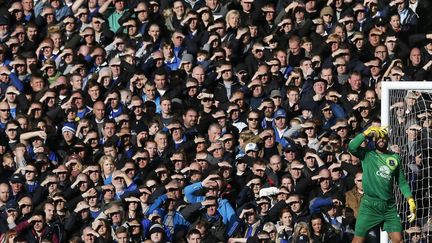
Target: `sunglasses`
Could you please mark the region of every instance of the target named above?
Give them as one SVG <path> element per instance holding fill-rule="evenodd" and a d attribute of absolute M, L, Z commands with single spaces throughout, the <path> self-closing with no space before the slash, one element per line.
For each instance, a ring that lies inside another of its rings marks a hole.
<path fill-rule="evenodd" d="M 361 112 L 366 110 L 370 110 L 370 108 L 368 107 L 360 107 L 358 110 Z"/>

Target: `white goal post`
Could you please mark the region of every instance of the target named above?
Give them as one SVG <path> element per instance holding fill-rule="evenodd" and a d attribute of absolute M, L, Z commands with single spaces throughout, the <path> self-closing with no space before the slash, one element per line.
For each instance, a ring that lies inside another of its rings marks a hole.
<path fill-rule="evenodd" d="M 413 121 L 412 117 L 417 118 L 419 113 L 432 112 L 432 107 L 429 99 L 432 97 L 432 82 L 424 81 L 386 81 L 381 83 L 381 126 L 389 126 L 390 140 L 393 141 L 397 140 L 397 144 L 405 146 L 409 142 L 406 138 L 405 130 L 409 125 L 408 121 L 399 127 L 397 121 L 395 124 L 395 113 L 392 109 L 395 101 L 405 101 L 405 95 L 409 92 L 417 92 L 422 95 L 421 99 L 418 100 L 423 102 L 422 106 L 417 106 L 417 110 L 414 110 L 411 116 L 411 121 Z M 403 215 L 406 210 L 405 202 L 400 202 L 400 200 L 395 203 L 397 203 L 399 212 Z M 381 232 L 380 238 L 380 242 L 389 242 L 388 234 L 385 232 Z M 426 240 L 421 242 L 430 242 L 429 237 L 430 231 L 428 229 L 425 236 Z M 427 132 L 425 137 L 422 133 L 421 139 L 429 140 L 429 136 Z M 420 200 L 424 201 L 424 197 L 428 197 L 431 195 L 419 193 L 422 197 Z M 414 184 L 417 184 L 416 180 L 423 180 L 423 177 L 414 177 Z M 401 199 L 399 192 L 395 191 L 395 197 Z M 407 175 L 407 163 L 404 166 L 406 177 Z M 428 149 L 427 146 L 420 146 L 421 149 Z M 421 182 L 419 187 L 424 187 L 424 182 Z M 430 174 L 425 180 L 429 181 Z M 402 216 L 401 219 L 406 221 L 406 218 Z M 407 155 L 401 153 L 402 156 L 408 157 Z M 423 99 L 423 94 L 427 97 L 426 99 Z M 420 227 L 422 228 L 422 223 L 420 223 Z M 408 225 L 403 228 L 407 229 Z M 425 185 L 429 185 L 427 181 Z M 419 199 L 417 197 L 416 204 Z M 406 222 L 402 225 L 407 225 Z M 427 145 L 430 144 L 428 140 Z M 425 165 L 429 167 L 432 165 Z M 420 123 L 422 127 L 424 126 Z"/>

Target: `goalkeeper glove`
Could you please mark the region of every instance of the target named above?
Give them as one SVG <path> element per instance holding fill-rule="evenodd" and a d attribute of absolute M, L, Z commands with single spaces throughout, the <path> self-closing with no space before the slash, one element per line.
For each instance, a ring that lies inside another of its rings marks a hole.
<path fill-rule="evenodd" d="M 369 128 L 362 133 L 367 137 L 373 135 L 375 137 L 380 137 L 382 138 L 386 136 L 387 135 L 387 131 L 386 128 L 382 127 L 374 126 L 367 127 Z"/>
<path fill-rule="evenodd" d="M 416 218 L 416 205 L 414 200 L 411 196 L 408 200 L 409 208 L 410 212 L 410 216 L 409 214 L 408 219 L 409 223 L 412 223 Z"/>

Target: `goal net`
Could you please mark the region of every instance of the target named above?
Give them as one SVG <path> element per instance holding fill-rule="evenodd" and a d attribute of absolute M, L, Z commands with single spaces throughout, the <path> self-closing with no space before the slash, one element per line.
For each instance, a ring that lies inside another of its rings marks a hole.
<path fill-rule="evenodd" d="M 382 85 L 382 108 L 381 112 L 382 125 L 389 126 L 390 144 L 392 150 L 399 152 L 406 177 L 417 205 L 417 219 L 411 224 L 408 223 L 409 208 L 406 200 L 400 192 L 399 188 L 395 186 L 395 194 L 397 205 L 403 225 L 405 242 L 411 242 L 410 236 L 407 232 L 420 231 L 422 242 L 432 242 L 432 132 L 432 83 L 426 82 L 384 82 Z"/>

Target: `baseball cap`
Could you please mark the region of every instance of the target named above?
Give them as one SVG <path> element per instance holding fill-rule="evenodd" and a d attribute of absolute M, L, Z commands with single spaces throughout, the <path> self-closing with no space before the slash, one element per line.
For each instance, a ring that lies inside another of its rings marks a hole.
<path fill-rule="evenodd" d="M 256 143 L 248 143 L 245 147 L 245 151 L 246 153 L 250 151 L 254 151 L 256 152 L 258 151 L 258 147 Z"/>
<path fill-rule="evenodd" d="M 274 117 L 276 119 L 282 117 L 282 118 L 286 118 L 286 114 L 285 110 L 281 109 L 279 109 L 275 112 Z"/>

